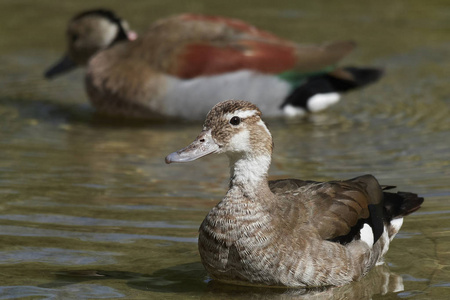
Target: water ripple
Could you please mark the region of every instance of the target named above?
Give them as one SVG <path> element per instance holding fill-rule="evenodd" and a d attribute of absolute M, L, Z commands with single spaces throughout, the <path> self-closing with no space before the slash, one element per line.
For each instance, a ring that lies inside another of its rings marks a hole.
<path fill-rule="evenodd" d="M 198 224 L 193 225 L 183 224 L 175 224 L 163 221 L 133 221 L 125 220 L 103 219 L 62 215 L 34 214 L 36 215 L 0 215 L 0 220 L 4 220 L 28 222 L 50 224 L 78 226 L 99 226 L 103 227 L 110 226 L 131 227 L 142 228 L 169 228 L 192 229 L 198 228 Z"/>
<path fill-rule="evenodd" d="M 197 238 L 176 237 L 138 234 L 112 233 L 102 233 L 82 232 L 58 230 L 38 228 L 31 227 L 13 226 L 5 225 L 7 226 L 1 226 L 1 234 L 7 236 L 52 237 L 72 238 L 84 241 L 97 242 L 107 242 L 130 243 L 139 239 L 156 240 L 161 240 L 174 242 L 197 243 Z"/>
<path fill-rule="evenodd" d="M 0 251 L 0 264 L 17 264 L 27 262 L 43 263 L 68 266 L 73 265 L 110 264 L 115 263 L 115 259 L 110 256 L 116 256 L 121 254 L 114 252 L 79 250 L 52 248 L 28 247 L 23 247 L 25 248 L 4 251 Z"/>

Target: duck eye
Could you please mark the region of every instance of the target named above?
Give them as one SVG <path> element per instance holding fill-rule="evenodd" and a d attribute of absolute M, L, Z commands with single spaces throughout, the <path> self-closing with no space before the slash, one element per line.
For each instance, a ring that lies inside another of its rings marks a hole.
<path fill-rule="evenodd" d="M 235 126 L 240 124 L 241 120 L 239 117 L 235 116 L 230 119 L 230 124 L 235 125 Z"/>

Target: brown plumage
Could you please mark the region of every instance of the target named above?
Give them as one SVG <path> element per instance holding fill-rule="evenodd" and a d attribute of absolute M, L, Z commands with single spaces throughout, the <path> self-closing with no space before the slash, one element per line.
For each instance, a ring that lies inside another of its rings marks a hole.
<path fill-rule="evenodd" d="M 257 107 L 246 101 L 229 100 L 218 104 L 208 114 L 202 131 L 199 136 L 190 146 L 166 156 L 166 162 L 186 162 L 211 153 L 226 153 L 230 159 L 231 171 L 230 188 L 224 198 L 208 214 L 200 227 L 198 244 L 202 262 L 210 275 L 215 279 L 240 284 L 251 284 L 277 286 L 305 287 L 334 285 L 338 286 L 362 278 L 376 263 L 381 263 L 391 241 L 400 228 L 403 217 L 419 208 L 424 199 L 412 193 L 386 193 L 372 175 L 366 175 L 343 181 L 317 182 L 294 179 L 266 181 L 272 150 L 272 137 L 260 118 L 261 114 Z"/>

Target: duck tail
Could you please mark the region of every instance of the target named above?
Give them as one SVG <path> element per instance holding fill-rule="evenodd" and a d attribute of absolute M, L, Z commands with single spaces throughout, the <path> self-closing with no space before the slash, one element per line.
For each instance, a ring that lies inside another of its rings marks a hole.
<path fill-rule="evenodd" d="M 377 68 L 367 68 L 345 67 L 336 69 L 331 72 L 316 75 L 309 78 L 302 84 L 295 88 L 282 104 L 281 108 L 293 107 L 312 112 L 320 111 L 339 101 L 341 93 L 366 86 L 379 80 L 384 75 L 384 70 Z"/>
<path fill-rule="evenodd" d="M 343 68 L 339 68 L 330 73 L 326 74 L 330 83 L 337 92 L 344 92 L 366 86 L 379 80 L 384 74 L 384 70 L 379 68 L 366 68 L 348 67 Z"/>
<path fill-rule="evenodd" d="M 401 218 L 410 214 L 418 210 L 423 202 L 424 198 L 417 195 L 418 194 L 407 192 L 399 192 L 395 193 L 387 192 L 383 192 L 384 200 L 384 207 L 386 210 L 388 220 L 396 219 L 397 218 Z"/>

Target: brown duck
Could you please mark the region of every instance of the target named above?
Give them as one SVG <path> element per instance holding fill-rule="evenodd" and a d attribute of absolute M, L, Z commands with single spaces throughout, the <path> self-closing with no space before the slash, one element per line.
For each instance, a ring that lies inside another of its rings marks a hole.
<path fill-rule="evenodd" d="M 90 101 L 100 113 L 119 116 L 146 118 L 180 118 L 201 120 L 218 99 L 249 99 L 258 105 L 266 116 L 293 116 L 322 110 L 339 101 L 341 93 L 375 82 L 381 77 L 382 71 L 375 68 L 335 67 L 337 63 L 356 47 L 353 41 L 339 41 L 321 45 L 301 45 L 283 39 L 239 20 L 213 16 L 182 14 L 157 21 L 140 37 L 130 30 L 126 22 L 110 10 L 91 10 L 79 14 L 70 20 L 67 30 L 67 51 L 63 58 L 45 73 L 46 78 L 52 78 L 79 66 L 86 66 L 86 88 Z"/>
<path fill-rule="evenodd" d="M 200 227 L 198 244 L 202 262 L 213 279 L 240 284 L 299 287 L 326 286 L 339 286 L 361 278 L 374 266 L 383 262 L 383 256 L 387 251 L 390 243 L 402 225 L 403 217 L 419 209 L 423 199 L 412 193 L 404 192 L 391 193 L 385 191 L 393 186 L 382 187 L 372 175 L 366 175 L 343 181 L 318 182 L 293 179 L 268 181 L 267 176 L 272 154 L 272 137 L 261 117 L 261 112 L 255 105 L 244 101 L 230 100 L 216 104 L 208 114 L 202 132 L 192 144 L 166 157 L 166 163 L 191 161 L 211 153 L 225 153 L 230 159 L 231 172 L 230 187 L 224 198 L 207 215 Z"/>

